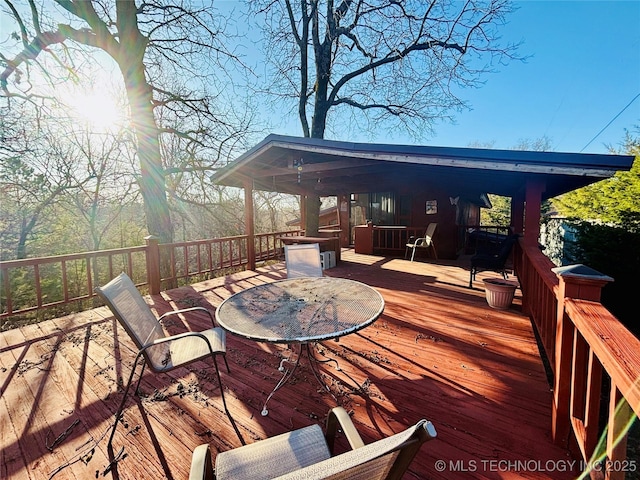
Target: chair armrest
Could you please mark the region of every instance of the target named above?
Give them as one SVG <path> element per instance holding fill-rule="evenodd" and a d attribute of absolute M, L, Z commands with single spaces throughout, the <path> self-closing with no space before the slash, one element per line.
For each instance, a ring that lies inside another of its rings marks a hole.
<path fill-rule="evenodd" d="M 214 317 L 209 309 L 199 306 L 194 307 L 186 308 L 185 309 L 173 310 L 165 313 L 158 318 L 158 321 L 162 321 L 166 317 L 173 315 L 195 311 L 203 311 L 207 313 L 212 321 L 212 325 L 216 328 Z"/>
<path fill-rule="evenodd" d="M 196 332 L 190 331 L 170 336 L 157 339 L 152 342 L 145 345 L 139 350 L 138 354 L 151 347 L 164 343 L 179 340 L 186 337 L 195 336 L 199 337 L 206 342 L 212 355 L 213 353 L 213 349 L 209 340 L 202 332 Z M 218 327 L 218 330 L 225 331 Z"/>
<path fill-rule="evenodd" d="M 203 444 L 195 448 L 193 452 L 189 476 L 189 480 L 214 480 L 214 474 L 213 470 L 210 450 L 208 444 Z"/>
<path fill-rule="evenodd" d="M 327 419 L 326 435 L 325 435 L 327 444 L 329 451 L 333 454 L 335 439 L 339 426 L 348 441 L 352 449 L 356 449 L 364 446 L 364 442 L 357 431 L 349 415 L 343 407 L 336 407 L 331 410 Z"/>

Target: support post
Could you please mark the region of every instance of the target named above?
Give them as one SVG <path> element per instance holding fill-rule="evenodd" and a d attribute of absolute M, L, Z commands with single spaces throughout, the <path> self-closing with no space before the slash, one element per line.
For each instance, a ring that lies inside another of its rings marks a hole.
<path fill-rule="evenodd" d="M 149 294 L 154 295 L 159 294 L 161 290 L 161 277 L 160 260 L 159 237 L 150 235 L 145 238 L 147 248 L 146 249 L 147 282 L 149 289 Z"/>
<path fill-rule="evenodd" d="M 253 183 L 252 179 L 246 179 L 244 183 L 244 193 L 245 215 L 245 234 L 247 237 L 247 269 L 251 270 L 255 270 L 256 266 L 255 239 L 254 207 L 253 196 Z"/>
<path fill-rule="evenodd" d="M 520 191 L 520 192 L 512 197 L 511 204 L 511 226 L 514 234 L 522 234 L 524 230 L 524 192 Z"/>
<path fill-rule="evenodd" d="M 576 330 L 574 325 L 565 313 L 565 298 L 579 299 L 600 302 L 602 288 L 614 279 L 583 265 L 579 264 L 551 269 L 559 278 L 557 317 L 555 345 L 554 386 L 554 396 L 552 408 L 552 436 L 555 443 L 568 448 L 571 429 L 571 398 L 573 347 Z"/>
<path fill-rule="evenodd" d="M 341 229 L 340 236 L 340 246 L 345 248 L 349 247 L 350 243 L 350 232 L 349 215 L 350 199 L 349 195 L 338 195 L 338 208 L 339 228 Z"/>
<path fill-rule="evenodd" d="M 540 232 L 540 224 L 541 210 L 542 194 L 546 188 L 541 181 L 527 181 L 525 196 L 524 234 L 524 244 L 530 246 L 537 246 Z"/>
<path fill-rule="evenodd" d="M 306 195 L 305 210 L 305 236 L 317 237 L 319 229 L 319 214 L 321 201 L 319 196 L 314 193 Z"/>
<path fill-rule="evenodd" d="M 307 207 L 306 206 L 307 202 L 306 197 L 303 193 L 300 196 L 300 227 L 303 231 L 303 235 L 306 235 L 306 217 L 307 219 L 306 211 Z"/>

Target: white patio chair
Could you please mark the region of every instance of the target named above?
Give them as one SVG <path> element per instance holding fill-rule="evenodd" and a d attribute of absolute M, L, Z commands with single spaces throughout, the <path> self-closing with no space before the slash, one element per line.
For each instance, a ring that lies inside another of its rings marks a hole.
<path fill-rule="evenodd" d="M 423 443 L 437 436 L 435 428 L 428 420 L 422 420 L 400 433 L 365 445 L 345 409 L 337 406 L 330 413 L 327 420 L 326 437 L 317 424 L 260 441 L 228 451 L 217 453 L 214 472 L 208 443 L 198 446 L 193 453 L 189 480 L 246 480 L 280 479 L 285 480 L 352 479 L 373 480 L 399 480 L 408 467 Z M 344 433 L 352 449 L 336 456 L 332 456 L 335 438 L 338 428 Z"/>
<path fill-rule="evenodd" d="M 412 251 L 411 256 L 411 261 L 413 261 L 415 255 L 416 249 L 420 248 L 431 249 L 433 253 L 435 259 L 437 259 L 437 252 L 433 240 L 433 236 L 437 227 L 437 223 L 430 223 L 427 227 L 424 237 L 417 238 L 415 237 L 410 237 L 406 245 L 405 254 L 405 258 L 406 260 L 409 249 L 413 250 Z"/>
<path fill-rule="evenodd" d="M 125 273 L 121 274 L 102 287 L 98 287 L 94 290 L 110 309 L 115 317 L 124 328 L 135 344 L 138 350 L 120 405 L 116 413 L 115 420 L 107 446 L 110 450 L 117 425 L 124 407 L 134 374 L 141 358 L 144 360 L 136 388 L 137 392 L 146 364 L 155 373 L 166 372 L 210 356 L 213 360 L 224 408 L 232 424 L 236 427 L 228 411 L 216 358 L 216 355 L 222 355 L 229 372 L 229 367 L 225 356 L 226 350 L 225 330 L 215 326 L 214 318 L 210 311 L 203 307 L 196 307 L 168 312 L 157 319 L 131 280 Z M 212 328 L 201 332 L 187 332 L 167 337 L 160 321 L 171 315 L 187 313 L 195 310 L 207 312 L 212 322 Z"/>
<path fill-rule="evenodd" d="M 319 244 L 314 243 L 312 244 L 303 244 L 285 245 L 285 259 L 287 271 L 287 278 L 308 277 L 322 277 L 323 273 L 321 263 Z"/>

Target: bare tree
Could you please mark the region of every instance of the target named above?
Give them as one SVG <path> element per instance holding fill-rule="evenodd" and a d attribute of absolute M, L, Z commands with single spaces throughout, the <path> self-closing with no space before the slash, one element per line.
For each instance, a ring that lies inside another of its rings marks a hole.
<path fill-rule="evenodd" d="M 43 128 L 34 128 L 30 125 L 37 124 L 37 118 L 20 115 L 19 120 L 11 124 L 10 132 L 11 138 L 4 138 L 3 146 L 0 150 L 0 204 L 2 213 L 0 217 L 0 249 L 7 251 L 15 250 L 15 258 L 21 259 L 27 257 L 27 243 L 34 234 L 46 213 L 65 196 L 79 189 L 90 180 L 91 174 L 86 171 L 78 171 L 74 151 L 70 144 L 61 138 L 60 129 L 51 130 Z"/>
<path fill-rule="evenodd" d="M 77 176 L 78 172 L 87 177 L 88 181 L 78 182 L 79 187 L 66 197 L 68 207 L 74 218 L 84 221 L 88 235 L 83 235 L 88 250 L 98 250 L 104 247 L 104 239 L 109 236 L 110 229 L 119 219 L 121 212 L 131 206 L 138 196 L 133 171 L 127 164 L 132 155 L 127 142 L 121 141 L 122 132 L 97 136 L 85 131 L 73 131 L 65 138 L 74 148 L 77 167 L 72 175 Z"/>
<path fill-rule="evenodd" d="M 253 13 L 265 19 L 264 26 L 268 59 L 273 68 L 270 75 L 268 92 L 295 109 L 305 137 L 324 138 L 327 128 L 348 120 L 351 127 L 360 129 L 359 123 L 364 120 L 364 130 L 385 128 L 391 131 L 399 127 L 417 136 L 430 132 L 434 122 L 451 117 L 452 112 L 464 107 L 466 102 L 458 95 L 464 88 L 479 85 L 483 76 L 497 64 L 513 57 L 516 46 L 500 44 L 497 31 L 511 9 L 509 0 L 469 0 L 458 2 L 448 0 L 414 1 L 382 0 L 344 0 L 336 3 L 332 0 L 267 0 L 250 3 Z M 314 208 L 307 215 L 307 231 L 313 234 L 320 203 L 311 191 L 306 203 Z"/>
<path fill-rule="evenodd" d="M 19 95 L 41 105 L 45 97 L 34 89 L 31 79 L 37 66 L 49 81 L 74 79 L 87 59 L 97 58 L 102 51 L 116 63 L 125 87 L 140 170 L 139 185 L 144 201 L 148 232 L 159 236 L 162 242 L 170 242 L 174 235 L 166 189 L 166 172 L 161 153 L 160 138 L 165 134 L 178 135 L 196 144 L 206 145 L 213 124 L 226 132 L 225 137 L 237 140 L 245 126 L 236 129 L 232 118 L 219 118 L 216 111 L 217 99 L 209 90 L 220 83 L 217 76 L 226 72 L 239 59 L 225 47 L 226 20 L 209 5 L 203 6 L 203 2 L 174 2 L 119 0 L 112 2 L 97 0 L 47 0 L 40 5 L 34 0 L 27 0 L 26 5 L 4 0 L 7 12 L 15 22 L 17 31 L 13 36 L 18 45 L 0 55 L 4 69 L 0 73 L 0 91 L 7 100 Z M 173 112 L 169 117 L 187 119 L 185 131 L 161 121 L 165 117 L 155 112 L 158 108 Z M 175 89 L 177 77 L 183 80 L 181 86 Z"/>

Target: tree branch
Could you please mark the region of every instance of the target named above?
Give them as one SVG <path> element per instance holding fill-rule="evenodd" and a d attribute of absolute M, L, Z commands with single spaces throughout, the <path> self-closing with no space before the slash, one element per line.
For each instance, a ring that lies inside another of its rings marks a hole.
<path fill-rule="evenodd" d="M 35 59 L 39 54 L 50 46 L 56 44 L 63 43 L 66 38 L 60 31 L 40 32 L 26 47 L 12 59 L 6 59 L 7 65 L 3 72 L 0 75 L 0 88 L 6 96 L 10 96 L 8 89 L 8 77 L 17 71 L 19 66 L 24 63 Z"/>

